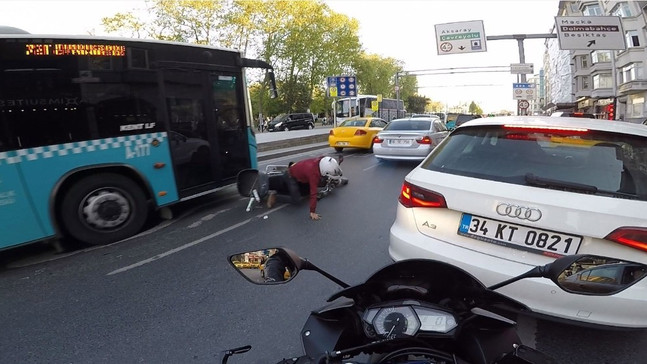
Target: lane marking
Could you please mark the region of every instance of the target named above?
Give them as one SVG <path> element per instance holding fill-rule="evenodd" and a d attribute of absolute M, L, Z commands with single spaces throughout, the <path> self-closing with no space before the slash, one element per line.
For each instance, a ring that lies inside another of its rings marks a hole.
<path fill-rule="evenodd" d="M 233 230 L 250 222 L 253 219 L 248 219 L 241 222 L 219 231 L 215 233 L 211 234 L 199 239 L 176 248 L 170 250 L 147 259 L 141 261 L 125 267 L 120 268 L 111 272 L 107 274 L 108 276 L 124 272 L 134 268 L 139 267 L 165 257 L 199 244 L 203 242 L 230 231 Z"/>
<path fill-rule="evenodd" d="M 363 171 L 365 171 L 375 168 L 381 164 L 378 162 L 368 167 L 363 169 Z"/>
<path fill-rule="evenodd" d="M 179 252 L 186 249 L 197 245 L 218 236 L 242 226 L 254 220 L 254 218 L 250 218 L 214 233 L 203 237 L 181 246 L 156 255 L 152 257 L 118 269 L 106 274 L 109 276 L 125 272 L 131 269 L 139 267 L 157 260 Z M 288 204 L 283 204 L 266 212 L 256 215 L 255 218 L 261 218 L 288 206 Z"/>
<path fill-rule="evenodd" d="M 208 221 L 212 219 L 216 216 L 230 210 L 230 208 L 226 208 L 228 209 L 221 210 L 211 214 L 208 214 L 202 217 L 197 221 L 193 222 L 192 224 L 188 225 L 188 228 L 194 228 L 200 226 L 203 222 Z"/>

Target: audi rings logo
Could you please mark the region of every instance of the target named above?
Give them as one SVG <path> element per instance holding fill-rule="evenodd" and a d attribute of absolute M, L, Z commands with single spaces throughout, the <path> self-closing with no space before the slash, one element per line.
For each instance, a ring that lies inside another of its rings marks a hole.
<path fill-rule="evenodd" d="M 502 203 L 496 207 L 496 211 L 498 215 L 505 216 L 526 220 L 531 222 L 535 222 L 541 219 L 542 215 L 541 211 L 539 209 Z"/>

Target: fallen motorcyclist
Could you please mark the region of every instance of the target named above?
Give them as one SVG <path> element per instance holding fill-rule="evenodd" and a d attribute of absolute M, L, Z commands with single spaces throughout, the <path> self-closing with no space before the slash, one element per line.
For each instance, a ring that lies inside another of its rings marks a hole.
<path fill-rule="evenodd" d="M 313 158 L 307 159 L 291 164 L 288 169 L 284 174 L 284 180 L 288 190 L 292 203 L 297 203 L 301 200 L 302 194 L 302 189 L 307 188 L 309 199 L 309 212 L 311 220 L 318 220 L 322 217 L 316 211 L 318 197 L 318 187 L 326 183 L 326 178 L 341 179 L 342 171 L 337 160 L 328 156 L 320 156 Z"/>

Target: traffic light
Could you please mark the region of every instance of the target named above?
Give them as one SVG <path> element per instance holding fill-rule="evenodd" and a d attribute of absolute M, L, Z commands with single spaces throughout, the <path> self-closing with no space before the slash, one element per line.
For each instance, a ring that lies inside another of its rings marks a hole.
<path fill-rule="evenodd" d="M 606 106 L 606 111 L 608 120 L 615 120 L 615 114 L 616 100 L 614 99 L 611 103 Z"/>

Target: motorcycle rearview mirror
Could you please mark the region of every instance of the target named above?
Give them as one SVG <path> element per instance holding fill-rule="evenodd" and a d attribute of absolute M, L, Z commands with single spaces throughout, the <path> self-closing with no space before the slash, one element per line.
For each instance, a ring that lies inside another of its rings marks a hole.
<path fill-rule="evenodd" d="M 604 296 L 605 295 L 613 295 L 629 287 L 647 276 L 647 265 L 639 263 L 606 257 L 585 255 L 572 262 L 569 266 L 558 272 L 553 272 L 550 278 L 563 290 L 575 294 Z"/>
<path fill-rule="evenodd" d="M 534 277 L 548 278 L 563 290 L 574 294 L 593 295 L 611 295 L 619 292 L 634 284 L 647 275 L 647 265 L 608 257 L 591 255 L 570 255 L 561 257 L 550 263 L 543 266 L 538 266 L 523 274 L 489 287 L 489 289 L 494 290 L 525 278 Z"/>
<path fill-rule="evenodd" d="M 300 257 L 293 251 L 287 248 L 281 247 L 276 248 L 267 248 L 235 254 L 229 257 L 230 264 L 247 280 L 255 284 L 272 284 L 285 283 L 291 280 L 297 275 L 300 270 L 311 270 L 319 273 L 344 288 L 348 288 L 349 285 L 316 266 L 306 259 Z"/>
<path fill-rule="evenodd" d="M 295 261 L 285 249 L 279 248 L 267 248 L 254 251 L 249 251 L 236 254 L 229 257 L 229 262 L 244 278 L 253 283 L 258 284 L 276 284 L 288 282 L 296 276 L 299 270 Z"/>

